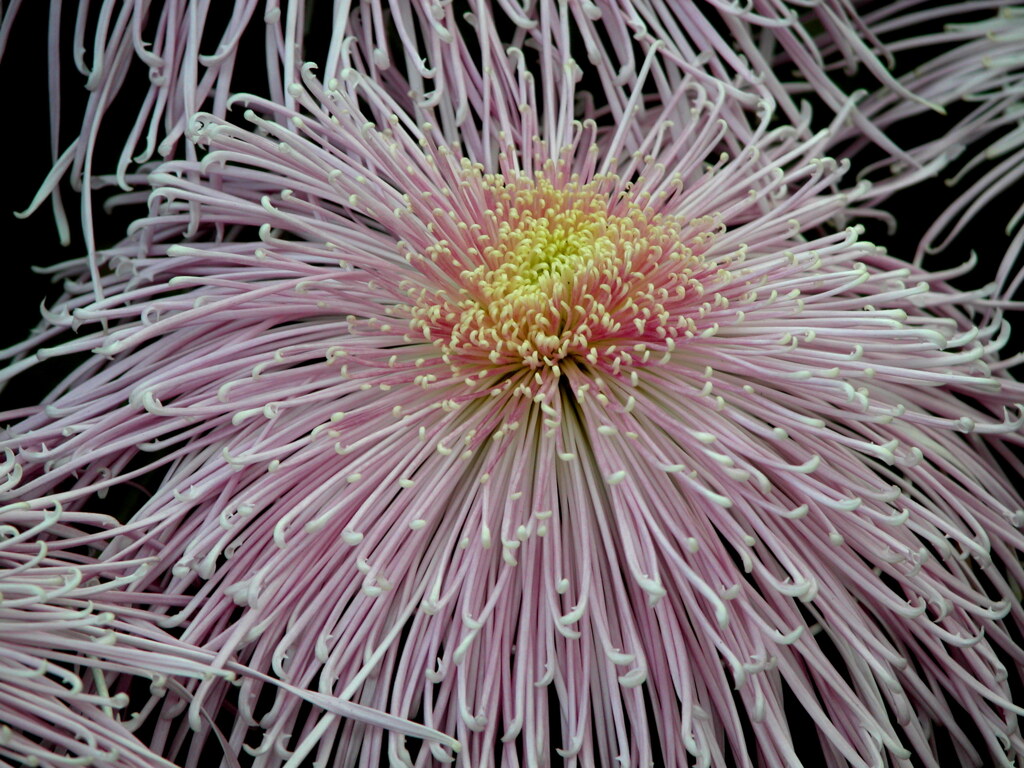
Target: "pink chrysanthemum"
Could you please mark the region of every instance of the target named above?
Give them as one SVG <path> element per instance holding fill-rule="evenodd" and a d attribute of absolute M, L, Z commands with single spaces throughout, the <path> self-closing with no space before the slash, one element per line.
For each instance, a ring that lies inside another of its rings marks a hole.
<path fill-rule="evenodd" d="M 789 723 L 798 709 L 814 724 L 826 766 L 939 765 L 932 725 L 942 725 L 965 766 L 1024 755 L 1014 691 L 1024 613 L 1016 599 L 1024 506 L 1006 473 L 1019 470 L 1022 389 L 999 356 L 1009 331 L 999 312 L 1008 279 L 968 295 L 949 285 L 958 272 L 930 273 L 828 224 L 874 194 L 866 185 L 843 185 L 847 164 L 821 157 L 844 134 L 848 108 L 828 133 L 779 124 L 771 91 L 736 77 L 721 81 L 658 38 L 622 83 L 571 59 L 570 16 L 542 3 L 539 23 L 506 33 L 477 7 L 474 45 L 459 37 L 449 99 L 420 102 L 416 67 L 382 69 L 374 46 L 341 35 L 325 80 L 309 65 L 278 99 L 235 96 L 242 121 L 202 114 L 187 126 L 196 158 L 165 162 L 148 177 L 149 212 L 118 247 L 65 269 L 73 288 L 5 377 L 59 354 L 93 353 L 37 407 L 20 411 L 3 445 L 13 452 L 5 515 L 91 504 L 107 488 L 145 478 L 150 495 L 105 544 L 94 570 L 133 575 L 106 587 L 127 602 L 163 595 L 123 626 L 138 639 L 162 626 L 211 673 L 147 709 L 150 750 L 186 765 L 209 765 L 202 738 L 222 729 L 227 766 L 245 749 L 255 766 L 433 764 L 473 766 L 604 765 L 790 766 L 815 764 Z M 69 326 L 78 338 L 31 352 Z M 416 28 L 429 46 L 444 37 L 426 23 Z M 382 17 L 355 14 L 353 30 Z"/>
<path fill-rule="evenodd" d="M 56 500 L 50 508 L 14 503 L 0 508 L 0 766 L 35 766 L 106 765 L 121 768 L 172 768 L 176 764 L 155 753 L 136 733 L 157 706 L 184 713 L 193 728 L 214 722 L 208 710 L 193 704 L 183 681 L 219 680 L 229 684 L 241 675 L 264 681 L 298 700 L 347 718 L 419 737 L 444 738 L 441 734 L 373 710 L 297 688 L 183 642 L 155 625 L 146 608 L 182 606 L 182 596 L 122 590 L 125 585 L 137 582 L 149 564 L 149 560 L 98 562 L 89 550 L 108 537 L 118 522 L 110 517 L 65 509 Z M 0 491 L 7 491 L 19 480 L 18 468 L 9 449 L 0 468 L 5 480 Z M 129 706 L 142 690 L 149 695 L 138 711 Z"/>
<path fill-rule="evenodd" d="M 0 512 L 0 765 L 35 766 L 106 764 L 139 768 L 173 764 L 154 755 L 134 734 L 130 714 L 120 712 L 130 701 L 127 691 L 110 689 L 109 682 L 134 677 L 149 679 L 154 697 L 149 708 L 158 704 L 157 695 L 180 679 L 231 674 L 205 664 L 211 655 L 178 646 L 169 634 L 151 629 L 152 621 L 120 593 L 117 587 L 134 580 L 144 563 L 127 561 L 106 566 L 81 553 L 90 538 L 65 535 L 77 526 L 113 527 L 115 520 L 63 510 L 58 506 L 44 511 L 12 505 Z M 15 463 L 9 453 L 3 469 L 10 472 Z"/>

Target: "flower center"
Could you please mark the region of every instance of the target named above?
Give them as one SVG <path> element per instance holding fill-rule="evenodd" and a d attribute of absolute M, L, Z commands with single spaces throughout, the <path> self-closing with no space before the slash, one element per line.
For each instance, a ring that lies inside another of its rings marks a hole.
<path fill-rule="evenodd" d="M 703 279 L 720 270 L 708 267 L 693 249 L 709 240 L 708 221 L 690 222 L 659 212 L 649 199 L 643 208 L 626 193 L 608 193 L 622 187 L 615 176 L 600 176 L 585 184 L 538 174 L 476 175 L 475 181 L 479 210 L 471 223 L 426 249 L 421 260 L 443 273 L 443 288 L 416 290 L 411 323 L 413 330 L 438 345 L 456 374 L 464 374 L 468 368 L 506 374 L 520 368 L 543 372 L 565 364 L 566 359 L 618 373 L 622 367 L 646 361 L 650 348 L 671 346 L 670 339 L 693 327 L 692 313 L 680 313 L 680 303 L 691 304 L 704 293 Z M 691 244 L 684 243 L 684 230 L 689 230 Z"/>

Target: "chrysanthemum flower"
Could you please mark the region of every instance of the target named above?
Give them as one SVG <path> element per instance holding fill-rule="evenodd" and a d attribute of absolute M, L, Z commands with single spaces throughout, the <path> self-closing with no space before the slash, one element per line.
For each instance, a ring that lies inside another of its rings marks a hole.
<path fill-rule="evenodd" d="M 64 535 L 76 525 L 116 525 L 116 520 L 62 510 L 59 505 L 44 512 L 12 505 L 0 513 L 0 765 L 37 766 L 105 764 L 144 767 L 173 764 L 150 751 L 133 733 L 130 713 L 119 713 L 131 700 L 125 690 L 110 690 L 109 682 L 135 676 L 151 680 L 154 697 L 148 708 L 158 705 L 156 694 L 165 691 L 169 679 L 176 686 L 178 677 L 200 679 L 218 672 L 205 663 L 200 651 L 173 649 L 174 639 L 165 633 L 148 631 L 150 619 L 133 620 L 146 612 L 133 608 L 117 587 L 133 580 L 142 563 L 123 562 L 109 567 L 81 554 L 89 538 Z M 10 471 L 15 463 L 9 454 L 2 469 Z"/>
<path fill-rule="evenodd" d="M 571 58 L 570 13 L 541 4 L 539 24 L 509 33 L 477 7 L 475 46 L 460 36 L 447 98 L 424 104 L 416 67 L 381 69 L 377 50 L 344 37 L 323 80 L 310 65 L 280 98 L 234 97 L 240 121 L 205 113 L 187 126 L 197 159 L 166 162 L 149 176 L 149 210 L 124 243 L 103 253 L 88 281 L 84 261 L 66 268 L 74 289 L 52 312 L 42 342 L 70 326 L 79 335 L 13 363 L 5 377 L 56 355 L 92 353 L 40 406 L 20 413 L 3 445 L 15 452 L 9 500 L 28 510 L 90 504 L 108 487 L 144 479 L 150 493 L 96 561 L 109 570 L 147 561 L 117 593 L 166 597 L 135 617 L 140 638 L 155 621 L 215 670 L 239 672 L 237 689 L 223 676 L 181 682 L 183 700 L 151 707 L 149 749 L 187 765 L 209 765 L 202 738 L 222 729 L 228 766 L 245 749 L 255 766 L 412 764 L 638 766 L 938 765 L 937 724 L 963 765 L 1008 764 L 1024 752 L 1014 691 L 1024 613 L 1016 599 L 1024 504 L 1006 473 L 1019 471 L 1022 390 L 999 355 L 1009 331 L 999 312 L 1005 284 L 963 294 L 949 283 L 968 268 L 932 274 L 830 223 L 872 192 L 844 181 L 847 164 L 821 157 L 849 114 L 840 110 L 833 133 L 780 124 L 770 90 L 712 75 L 656 41 L 622 82 Z M 791 712 L 803 711 L 817 732 L 821 758 L 791 728 Z M 407 742 L 399 718 L 456 738 Z M 200 737 L 189 743 L 181 701 L 188 701 Z M 353 30 L 382 17 L 355 14 Z M 444 36 L 417 26 L 428 46 Z"/>
<path fill-rule="evenodd" d="M 202 707 L 193 707 L 182 680 L 235 680 L 239 674 L 263 679 L 300 700 L 353 719 L 423 737 L 441 737 L 437 733 L 346 702 L 330 700 L 265 677 L 257 671 L 216 659 L 213 653 L 185 644 L 155 625 L 144 607 L 181 605 L 180 595 L 127 593 L 120 588 L 136 581 L 149 562 L 124 560 L 114 563 L 97 562 L 88 552 L 118 526 L 116 520 L 105 516 L 64 509 L 57 501 L 52 508 L 43 510 L 13 503 L 0 511 L 0 766 L 35 766 L 104 765 L 119 768 L 153 768 L 176 765 L 150 749 L 135 732 L 155 708 L 163 704 L 178 712 L 186 711 L 193 726 L 212 716 Z M 9 450 L 0 469 L 7 479 L 0 489 L 8 491 L 19 475 Z M 139 712 L 129 707 L 134 690 L 149 693 Z"/>
<path fill-rule="evenodd" d="M 146 652 L 144 640 L 118 630 L 116 613 L 104 610 L 94 600 L 108 588 L 116 589 L 119 580 L 106 579 L 106 587 L 96 585 L 94 575 L 105 567 L 64 553 L 67 542 L 42 541 L 41 531 L 53 528 L 61 516 L 67 525 L 83 522 L 55 507 L 42 515 L 32 510 L 5 510 L 0 519 L 0 754 L 0 765 L 46 765 L 115 761 L 124 766 L 172 765 L 150 752 L 113 713 L 128 705 L 128 693 L 110 691 L 108 683 L 110 676 L 139 675 L 158 682 L 169 668 L 183 676 L 199 677 L 213 672 L 208 666 L 188 664 L 160 652 L 159 642 L 151 642 L 158 652 Z M 131 563 L 104 570 L 130 570 Z M 14 463 L 9 456 L 3 469 L 10 470 Z"/>

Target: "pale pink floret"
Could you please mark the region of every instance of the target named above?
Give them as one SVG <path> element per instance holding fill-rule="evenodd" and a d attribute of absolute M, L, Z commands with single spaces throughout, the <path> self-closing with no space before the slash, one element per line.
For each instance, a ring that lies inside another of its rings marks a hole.
<path fill-rule="evenodd" d="M 114 518 L 64 508 L 56 501 L 50 508 L 12 503 L 0 510 L 0 764 L 49 768 L 72 765 L 104 765 L 119 768 L 169 768 L 177 764 L 154 752 L 138 732 L 156 710 L 186 713 L 190 727 L 207 729 L 216 715 L 197 705 L 184 686 L 202 680 L 228 685 L 240 675 L 263 680 L 316 707 L 380 727 L 388 727 L 420 737 L 442 737 L 436 732 L 344 701 L 327 699 L 268 678 L 263 674 L 179 640 L 153 623 L 152 609 L 161 611 L 187 602 L 180 596 L 123 589 L 139 581 L 151 563 L 148 559 L 97 562 L 87 551 L 110 537 L 118 522 Z M 18 468 L 9 450 L 0 469 L 7 481 L 0 488 L 6 492 L 17 481 Z"/>
<path fill-rule="evenodd" d="M 166 163 L 150 175 L 150 209 L 126 242 L 102 254 L 105 268 L 50 313 L 53 327 L 75 326 L 81 335 L 12 366 L 7 376 L 46 357 L 88 350 L 95 354 L 38 407 L 23 411 L 4 444 L 16 453 L 10 497 L 37 509 L 93 502 L 100 490 L 161 470 L 164 476 L 101 557 L 110 569 L 151 558 L 124 591 L 166 596 L 148 614 L 227 676 L 185 686 L 195 713 L 239 708 L 225 735 L 229 752 L 250 751 L 255 766 L 298 766 L 309 754 L 326 764 L 497 765 L 571 765 L 800 765 L 783 698 L 793 698 L 815 723 L 828 766 L 938 764 L 932 726 L 947 729 L 963 764 L 1009 763 L 1024 751 L 1006 663 L 1024 662 L 1012 635 L 1024 622 L 1016 597 L 1024 506 L 1003 466 L 1018 473 L 1022 390 L 998 358 L 1009 332 L 999 313 L 1001 284 L 969 296 L 949 286 L 956 273 L 932 274 L 828 223 L 873 193 L 843 179 L 847 163 L 821 158 L 832 139 L 802 125 L 777 127 L 769 93 L 685 66 L 668 46 L 652 45 L 627 86 L 607 84 L 603 109 L 580 102 L 558 27 L 548 20 L 533 38 L 548 55 L 534 73 L 490 24 L 481 27 L 490 73 L 463 56 L 464 105 L 480 122 L 459 120 L 454 98 L 413 105 L 397 71 L 374 78 L 373 52 L 355 41 L 340 50 L 325 84 L 310 65 L 282 99 L 237 96 L 238 122 L 204 113 L 188 126 L 199 157 Z M 520 205 L 542 199 L 548 224 L 578 202 L 595 228 L 617 216 L 633 221 L 645 251 L 632 254 L 615 232 L 579 264 L 601 284 L 584 292 L 569 270 L 557 274 L 579 305 L 511 294 L 470 268 L 485 261 L 486 243 L 540 242 L 495 203 L 504 196 Z M 303 689 L 425 724 L 459 740 L 414 747 L 361 709 L 308 709 L 291 689 L 269 689 L 267 675 Z M 188 734 L 172 703 L 148 746 L 173 757 Z M 560 317 L 589 325 L 551 340 L 540 331 Z M 975 745 L 949 704 L 961 706 L 987 742 Z M 196 745 L 183 762 L 206 766 Z"/>
<path fill-rule="evenodd" d="M 47 510 L 7 507 L 0 514 L 0 763 L 7 765 L 37 765 L 102 764 L 138 768 L 174 765 L 153 752 L 133 733 L 144 718 L 130 708 L 126 688 L 133 678 L 149 680 L 153 696 L 147 710 L 159 705 L 159 696 L 180 688 L 180 680 L 232 674 L 209 666 L 210 655 L 175 642 L 172 636 L 152 628 L 150 617 L 119 589 L 136 580 L 146 561 L 101 564 L 82 554 L 82 548 L 117 523 L 113 519 L 62 509 L 59 505 Z M 15 463 L 9 453 L 2 469 L 10 471 Z M 90 536 L 81 532 L 90 527 L 98 531 Z"/>

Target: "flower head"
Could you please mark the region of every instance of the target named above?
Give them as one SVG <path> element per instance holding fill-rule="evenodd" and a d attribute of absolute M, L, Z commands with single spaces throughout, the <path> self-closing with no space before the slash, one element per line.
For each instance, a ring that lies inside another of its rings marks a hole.
<path fill-rule="evenodd" d="M 103 489 L 156 473 L 150 494 L 99 554 L 106 567 L 148 561 L 122 592 L 174 596 L 139 618 L 175 630 L 179 642 L 240 679 L 183 680 L 194 728 L 207 735 L 228 705 L 239 714 L 221 725 L 229 749 L 247 748 L 255 765 L 335 764 L 547 765 L 555 749 L 566 764 L 795 766 L 808 759 L 785 711 L 797 704 L 815 725 L 826 765 L 936 764 L 932 723 L 946 727 L 963 764 L 1024 754 L 1006 660 L 1024 656 L 1011 637 L 1024 618 L 1015 597 L 1024 505 L 1000 461 L 1019 468 L 1022 387 L 1008 375 L 997 287 L 966 295 L 949 286 L 954 273 L 929 273 L 830 223 L 870 193 L 866 185 L 844 186 L 848 164 L 823 157 L 830 136 L 780 122 L 769 89 L 695 68 L 670 46 L 650 45 L 635 75 L 614 83 L 604 68 L 584 69 L 571 58 L 567 10 L 555 26 L 544 7 L 542 24 L 518 26 L 510 39 L 478 9 L 479 49 L 458 48 L 460 101 L 417 99 L 416 67 L 369 78 L 385 53 L 348 39 L 324 79 L 308 64 L 281 100 L 237 95 L 242 121 L 202 113 L 188 129 L 198 158 L 167 161 L 149 174 L 149 210 L 90 280 L 84 263 L 68 269 L 81 282 L 51 314 L 53 325 L 81 327 L 81 336 L 36 356 L 94 352 L 44 404 L 22 415 L 5 442 L 18 466 L 6 498 L 31 510 L 58 503 L 92 504 Z M 166 704 L 150 749 L 177 760 L 185 733 L 180 701 Z M 949 702 L 966 711 L 977 731 L 960 726 Z M 431 43 L 444 37 L 425 22 L 416 29 Z M 546 54 L 528 63 L 527 41 Z M 196 747 L 182 761 L 204 765 Z"/>
<path fill-rule="evenodd" d="M 714 220 L 687 222 L 677 215 L 659 213 L 653 200 L 640 207 L 614 175 L 581 184 L 549 164 L 547 177 L 542 169 L 532 177 L 518 171 L 506 177 L 470 167 L 461 180 L 465 195 L 428 234 L 436 240 L 419 253 L 408 243 L 407 261 L 423 276 L 409 279 L 411 329 L 436 345 L 457 377 L 530 389 L 532 379 L 570 365 L 616 374 L 633 365 L 637 345 L 657 350 L 695 324 L 692 315 L 704 299 L 705 285 L 721 280 L 722 266 L 702 263 L 700 255 L 713 235 L 700 229 Z"/>

